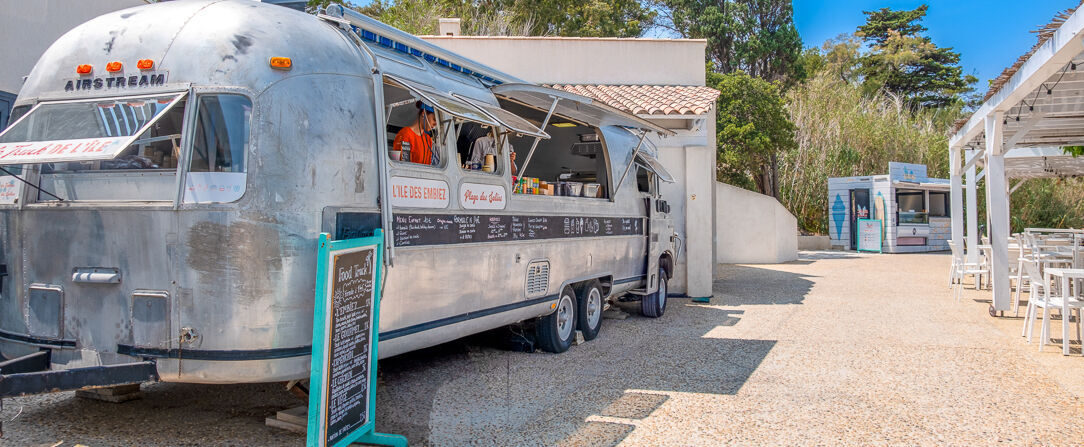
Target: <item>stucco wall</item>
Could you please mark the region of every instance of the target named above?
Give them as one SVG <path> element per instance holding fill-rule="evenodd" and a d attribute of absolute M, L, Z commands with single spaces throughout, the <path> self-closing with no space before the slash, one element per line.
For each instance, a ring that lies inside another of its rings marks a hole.
<path fill-rule="evenodd" d="M 0 90 L 17 94 L 22 84 L 23 77 L 27 76 L 43 52 L 59 37 L 76 26 L 105 13 L 146 4 L 143 0 L 96 0 L 92 1 L 80 0 L 0 0 L 0 41 L 4 47 L 0 54 Z M 56 70 L 70 70 L 74 76 L 75 67 L 57 67 Z"/>
<path fill-rule="evenodd" d="M 419 36 L 429 42 L 531 82 L 544 83 L 642 85 L 705 85 L 704 57 L 706 41 L 698 39 L 642 39 L 518 37 Z"/>
<path fill-rule="evenodd" d="M 774 198 L 729 185 L 716 182 L 715 187 L 716 240 L 716 263 L 777 263 L 797 260 L 797 220 Z"/>

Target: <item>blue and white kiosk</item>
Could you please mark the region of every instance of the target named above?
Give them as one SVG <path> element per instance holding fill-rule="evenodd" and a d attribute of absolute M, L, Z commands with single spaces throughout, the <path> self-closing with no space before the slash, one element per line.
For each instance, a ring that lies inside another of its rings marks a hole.
<path fill-rule="evenodd" d="M 947 242 L 951 239 L 950 198 L 950 184 L 948 179 L 928 178 L 926 165 L 890 162 L 888 175 L 828 178 L 829 234 L 833 248 L 848 250 L 868 249 L 869 238 L 878 239 L 877 235 L 870 232 L 871 226 L 880 225 L 878 251 L 889 253 L 910 253 L 948 250 Z"/>

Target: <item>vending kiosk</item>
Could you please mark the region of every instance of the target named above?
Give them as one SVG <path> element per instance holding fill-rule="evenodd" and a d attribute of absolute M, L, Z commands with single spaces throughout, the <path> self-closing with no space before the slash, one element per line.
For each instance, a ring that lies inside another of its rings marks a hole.
<path fill-rule="evenodd" d="M 949 183 L 947 179 L 928 178 L 926 165 L 890 162 L 888 175 L 828 178 L 829 234 L 833 248 L 848 250 L 869 250 L 869 238 L 877 238 L 873 231 L 879 223 L 880 250 L 886 253 L 926 252 L 948 250 L 947 242 L 951 237 Z"/>

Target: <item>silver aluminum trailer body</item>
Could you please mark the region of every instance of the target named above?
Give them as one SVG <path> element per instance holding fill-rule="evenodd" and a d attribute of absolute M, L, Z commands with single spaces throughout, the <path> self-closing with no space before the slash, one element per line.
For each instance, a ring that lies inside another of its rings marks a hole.
<path fill-rule="evenodd" d="M 366 45 L 359 28 L 257 1 L 167 1 L 113 13 L 89 21 L 61 37 L 41 58 L 21 89 L 16 106 L 28 121 L 48 106 L 111 100 L 112 124 L 165 129 L 164 120 L 118 119 L 115 110 L 165 110 L 184 120 L 173 140 L 175 169 L 128 173 L 56 171 L 47 164 L 25 164 L 17 174 L 43 191 L 6 177 L 17 194 L 0 208 L 0 311 L 0 350 L 8 359 L 48 348 L 50 367 L 56 371 L 153 361 L 159 380 L 210 383 L 267 382 L 309 377 L 317 235 L 325 231 L 338 238 L 364 233 L 402 216 L 446 216 L 636 219 L 652 230 L 639 234 L 389 247 L 395 263 L 388 267 L 382 305 L 380 356 L 391 356 L 551 313 L 563 285 L 599 278 L 614 296 L 637 288 L 646 293 L 658 286 L 655 272 L 673 256 L 672 230 L 656 195 L 639 192 L 634 177 L 610 168 L 611 183 L 624 182 L 609 199 L 513 195 L 509 170 L 497 175 L 463 171 L 453 162 L 437 168 L 387 162 L 382 78 L 393 74 L 437 91 L 498 105 L 491 86 L 516 79 L 493 71 L 471 83 L 420 56 L 405 64 L 380 45 Z M 247 143 L 234 158 L 231 172 L 198 172 L 194 146 L 214 131 L 195 126 L 216 103 L 224 111 L 230 102 L 243 112 Z M 381 208 L 393 181 L 442 182 L 448 195 L 445 206 Z M 464 209 L 464 184 L 500 189 L 506 199 L 503 209 Z M 528 269 L 536 260 L 550 263 L 542 293 L 527 294 Z M 614 167 L 632 159 L 635 146 L 613 139 L 606 149 Z M 268 67 L 272 57 L 291 57 L 289 71 Z M 603 136 L 623 130 L 598 120 Z M 113 60 L 124 63 L 120 73 L 105 69 Z M 91 65 L 92 73 L 76 74 L 79 65 Z M 135 67 L 142 60 L 153 61 L 149 69 Z M 636 118 L 615 116 L 620 124 Z"/>

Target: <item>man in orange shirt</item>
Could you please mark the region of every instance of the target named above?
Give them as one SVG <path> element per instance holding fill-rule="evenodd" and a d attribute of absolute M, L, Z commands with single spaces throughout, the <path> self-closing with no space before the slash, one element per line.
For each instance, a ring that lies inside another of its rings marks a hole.
<path fill-rule="evenodd" d="M 402 142 L 407 142 L 409 146 L 409 160 L 403 160 L 421 164 L 434 165 L 439 165 L 439 156 L 432 151 L 433 139 L 427 132 L 436 127 L 436 116 L 433 108 L 420 102 L 415 103 L 418 110 L 418 117 L 412 125 L 402 128 L 397 134 L 393 143 L 394 150 L 403 151 Z"/>

